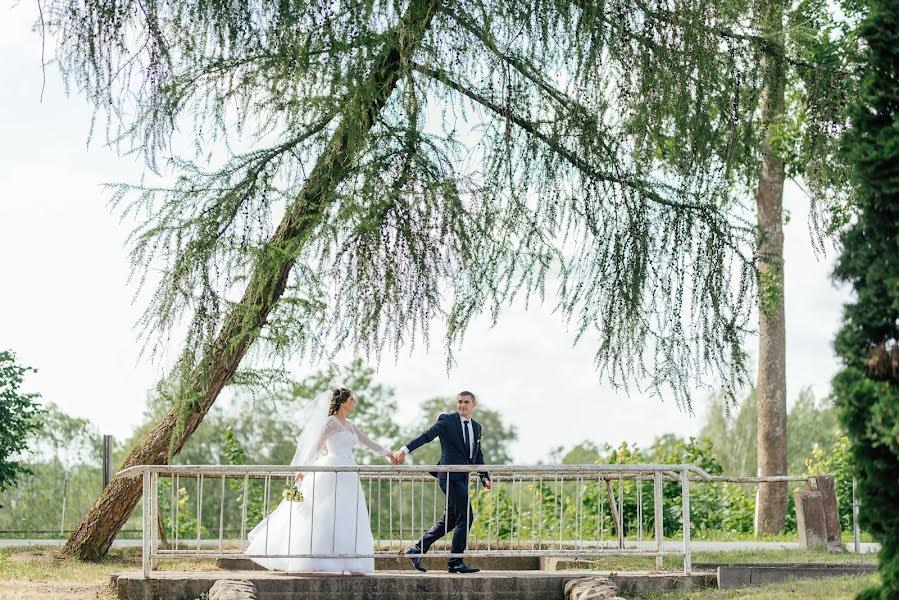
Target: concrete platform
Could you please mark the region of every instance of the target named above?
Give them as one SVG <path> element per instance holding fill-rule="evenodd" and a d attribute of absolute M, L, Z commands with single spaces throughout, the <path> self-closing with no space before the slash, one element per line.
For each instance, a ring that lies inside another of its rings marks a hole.
<path fill-rule="evenodd" d="M 385 571 L 369 575 L 293 574 L 263 571 L 214 571 L 196 572 L 156 571 L 147 580 L 139 573 L 121 573 L 113 576 L 118 598 L 125 600 L 192 600 L 207 592 L 216 579 L 247 579 L 256 584 L 258 600 L 293 600 L 300 597 L 309 600 L 343 600 L 347 598 L 396 599 L 484 600 L 493 599 L 536 600 L 564 600 L 564 586 L 567 581 L 580 577 L 602 575 L 611 578 L 623 593 L 658 591 L 691 590 L 717 586 L 717 575 L 712 572 L 695 573 L 688 577 L 680 573 L 604 573 L 596 571 L 485 571 L 469 575 L 449 574 L 445 572 Z"/>
<path fill-rule="evenodd" d="M 815 579 L 838 576 L 860 576 L 875 573 L 877 569 L 877 564 L 811 564 L 807 563 L 793 564 L 754 563 L 735 565 L 719 565 L 716 567 L 719 589 L 731 589 L 759 585 L 778 583 L 791 579 Z M 707 568 L 712 565 L 702 565 Z"/>

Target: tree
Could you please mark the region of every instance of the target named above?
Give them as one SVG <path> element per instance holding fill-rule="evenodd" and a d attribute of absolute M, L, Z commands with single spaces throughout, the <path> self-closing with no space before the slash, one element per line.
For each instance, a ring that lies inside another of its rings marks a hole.
<path fill-rule="evenodd" d="M 102 436 L 88 420 L 67 415 L 53 403 L 48 403 L 35 418 L 38 426 L 29 433 L 27 442 L 28 448 L 22 454 L 21 462 L 28 471 L 18 482 L 15 488 L 3 491 L 0 502 L 5 508 L 0 514 L 0 529 L 24 532 L 27 537 L 41 536 L 73 527 L 81 516 L 91 505 L 102 485 L 101 461 L 102 451 Z M 63 498 L 65 496 L 65 514 L 63 515 Z"/>
<path fill-rule="evenodd" d="M 724 397 L 718 394 L 709 397 L 709 405 L 706 420 L 699 432 L 700 439 L 709 439 L 725 474 L 751 476 L 757 473 L 757 428 L 758 424 L 756 394 L 750 393 L 735 407 L 731 406 Z"/>
<path fill-rule="evenodd" d="M 600 462 L 600 448 L 593 441 L 586 440 L 566 450 L 565 446 L 560 446 L 552 450 L 549 457 L 551 463 L 560 464 L 591 464 Z M 609 447 L 605 449 L 609 452 Z"/>
<path fill-rule="evenodd" d="M 542 301 L 552 280 L 560 311 L 574 322 L 577 336 L 594 330 L 600 337 L 595 356 L 600 373 L 618 382 L 639 379 L 655 390 L 670 386 L 683 404 L 694 382 L 715 376 L 732 392 L 746 377 L 742 341 L 755 286 L 752 227 L 728 212 L 753 133 L 759 86 L 757 52 L 784 50 L 764 38 L 721 27 L 734 21 L 734 7 L 680 0 L 663 9 L 635 0 L 519 3 L 507 0 L 471 5 L 425 0 L 366 1 L 349 5 L 298 0 L 270 5 L 123 2 L 112 8 L 98 0 L 50 0 L 45 30 L 56 39 L 57 59 L 67 80 L 109 115 L 111 141 L 144 155 L 151 169 L 165 163 L 177 176 L 174 185 L 149 188 L 120 187 L 114 201 L 123 216 L 139 220 L 131 240 L 136 280 L 159 282 L 143 322 L 149 344 L 188 322 L 183 358 L 162 388 L 172 408 L 125 459 L 124 466 L 166 462 L 183 447 L 251 348 L 256 356 L 285 359 L 330 353 L 346 345 L 376 355 L 425 333 L 434 314 L 446 317 L 450 351 L 476 316 L 487 311 L 496 320 L 502 307 L 519 297 Z M 115 480 L 67 543 L 66 552 L 86 559 L 102 556 L 141 492 L 138 482 Z M 170 139 L 179 131 L 192 131 L 196 157 L 172 156 Z M 225 151 L 221 165 L 208 158 Z"/>
<path fill-rule="evenodd" d="M 787 475 L 787 426 L 783 235 L 783 192 L 785 169 L 783 158 L 774 150 L 775 125 L 782 120 L 785 112 L 786 63 L 782 55 L 768 53 L 762 57 L 764 86 L 762 91 L 761 112 L 762 139 L 760 176 L 755 195 L 759 239 L 757 264 L 759 280 L 759 350 L 756 394 L 758 415 L 757 440 L 758 476 Z M 785 482 L 759 484 L 756 508 L 756 528 L 760 533 L 776 533 L 783 529 L 787 502 L 787 486 Z M 785 48 L 784 16 L 786 4 L 783 0 L 762 0 L 758 4 L 761 33 L 779 48 Z"/>
<path fill-rule="evenodd" d="M 757 475 L 787 475 L 790 431 L 787 413 L 783 225 L 788 216 L 783 212 L 783 190 L 786 176 L 802 180 L 808 188 L 814 211 L 813 243 L 840 226 L 851 187 L 847 185 L 848 163 L 839 151 L 840 134 L 844 128 L 844 110 L 855 89 L 857 76 L 850 64 L 855 40 L 853 25 L 857 5 L 852 2 L 839 3 L 845 18 L 836 19 L 833 5 L 817 0 L 802 0 L 792 3 L 781 0 L 760 0 L 753 5 L 752 17 L 759 22 L 759 32 L 770 44 L 762 58 L 763 89 L 759 116 L 761 158 L 755 197 L 758 232 L 757 266 L 759 281 L 758 307 L 759 329 L 759 351 L 756 390 L 758 422 L 757 433 Z M 756 533 L 778 533 L 783 527 L 788 503 L 786 482 L 760 483 L 756 508 Z"/>
<path fill-rule="evenodd" d="M 20 389 L 26 373 L 35 369 L 17 364 L 15 354 L 9 351 L 0 351 L 0 492 L 7 488 L 15 486 L 18 476 L 29 471 L 16 458 L 28 448 L 28 435 L 39 427 L 39 417 L 41 410 L 37 400 L 41 395 L 37 393 L 23 393 Z"/>
<path fill-rule="evenodd" d="M 853 179 L 857 192 L 857 211 L 851 224 L 841 235 L 842 248 L 833 277 L 851 285 L 855 298 L 844 307 L 842 326 L 835 339 L 835 350 L 845 366 L 832 381 L 840 410 L 840 420 L 851 443 L 852 460 L 858 479 L 858 493 L 864 508 L 860 516 L 861 524 L 883 545 L 879 557 L 880 586 L 861 593 L 859 598 L 884 600 L 899 596 L 899 457 L 899 419 L 896 414 L 899 403 L 899 235 L 899 118 L 899 61 L 895 52 L 899 45 L 899 3 L 895 0 L 873 0 L 859 30 L 863 42 L 861 54 L 865 69 L 860 92 L 850 109 L 851 126 L 846 136 L 845 148 L 853 166 Z"/>
<path fill-rule="evenodd" d="M 757 411 L 756 394 L 752 391 L 740 402 L 738 410 L 734 413 L 720 394 L 710 397 L 706 421 L 700 430 L 699 437 L 710 439 L 724 472 L 729 475 L 753 476 L 756 472 Z M 838 440 L 840 435 L 835 407 L 832 398 L 816 399 L 810 388 L 803 388 L 789 409 L 787 420 L 787 438 L 792 440 L 788 450 L 787 461 L 789 474 L 803 474 L 806 462 L 816 449 L 829 453 Z"/>

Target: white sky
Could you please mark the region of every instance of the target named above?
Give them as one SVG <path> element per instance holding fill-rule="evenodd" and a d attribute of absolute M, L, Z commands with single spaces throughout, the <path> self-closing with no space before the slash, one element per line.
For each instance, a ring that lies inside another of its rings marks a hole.
<path fill-rule="evenodd" d="M 92 112 L 82 97 L 66 97 L 57 68 L 48 67 L 43 102 L 40 37 L 30 31 L 36 9 L 30 2 L 11 7 L 0 6 L 0 315 L 0 346 L 17 352 L 20 362 L 40 369 L 27 380 L 27 387 L 71 414 L 88 418 L 103 432 L 123 438 L 139 423 L 146 393 L 162 375 L 162 365 L 138 359 L 140 344 L 134 326 L 144 304 L 126 284 L 129 268 L 124 241 L 128 231 L 108 209 L 104 182 L 137 182 L 143 166 L 132 158 L 121 158 L 100 144 L 85 145 Z M 696 416 L 681 413 L 672 402 L 632 393 L 629 397 L 598 383 L 592 361 L 593 347 L 584 342 L 573 348 L 573 336 L 560 317 L 547 308 L 508 309 L 493 330 L 482 319 L 472 327 L 457 354 L 458 366 L 447 376 L 439 329 L 435 329 L 430 353 L 421 345 L 395 362 L 388 356 L 378 367 L 378 380 L 397 389 L 398 421 L 411 422 L 420 401 L 436 395 L 451 395 L 464 388 L 477 392 L 482 405 L 500 410 L 507 420 L 518 426 L 520 439 L 513 452 L 518 462 L 533 462 L 545 457 L 551 448 L 590 439 L 600 444 L 625 440 L 645 444 L 661 433 L 696 434 L 703 421 L 705 391 L 699 391 L 694 401 Z M 831 346 L 847 293 L 833 288 L 829 278 L 834 252 L 819 261 L 812 250 L 807 227 L 807 202 L 795 186 L 787 185 L 784 204 L 793 216 L 785 231 L 788 396 L 792 402 L 801 387 L 810 385 L 819 397 L 826 394 L 837 365 Z M 319 365 L 298 365 L 297 374 L 309 373 Z M 755 355 L 756 338 L 747 341 Z"/>

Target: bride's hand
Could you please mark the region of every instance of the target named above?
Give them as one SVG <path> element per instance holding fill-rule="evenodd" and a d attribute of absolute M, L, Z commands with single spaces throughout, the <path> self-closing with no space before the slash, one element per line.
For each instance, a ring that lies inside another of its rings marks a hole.
<path fill-rule="evenodd" d="M 297 472 L 294 477 L 294 479 L 297 484 L 301 483 L 305 475 L 301 472 Z"/>

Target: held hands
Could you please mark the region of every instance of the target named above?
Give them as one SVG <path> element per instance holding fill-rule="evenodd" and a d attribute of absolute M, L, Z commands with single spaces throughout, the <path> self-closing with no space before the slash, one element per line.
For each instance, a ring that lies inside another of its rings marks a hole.
<path fill-rule="evenodd" d="M 395 465 L 401 465 L 405 462 L 406 454 L 400 450 L 398 451 L 392 452 L 388 455 L 391 461 Z"/>

